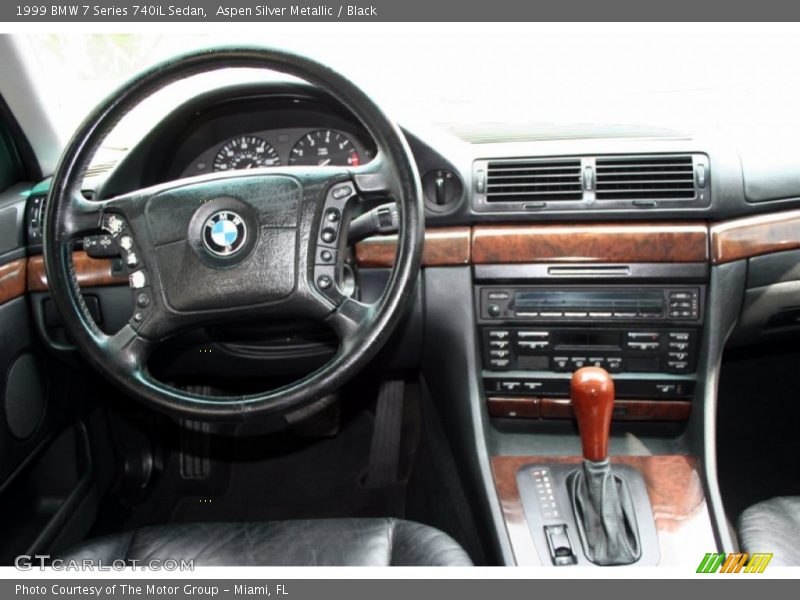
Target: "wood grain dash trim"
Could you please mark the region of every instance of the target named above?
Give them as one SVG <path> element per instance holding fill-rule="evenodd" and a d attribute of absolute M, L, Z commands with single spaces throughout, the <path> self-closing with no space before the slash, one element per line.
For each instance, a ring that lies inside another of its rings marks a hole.
<path fill-rule="evenodd" d="M 470 238 L 471 231 L 469 227 L 454 227 L 450 228 L 435 228 L 426 230 L 422 261 L 423 266 L 446 266 L 465 265 L 470 263 L 471 247 Z M 394 264 L 397 246 L 397 235 L 387 235 L 370 237 L 356 244 L 355 251 L 358 265 L 364 267 L 389 267 Z"/>
<path fill-rule="evenodd" d="M 646 224 L 522 225 L 476 226 L 473 233 L 472 259 L 474 264 L 494 264 L 552 262 L 619 262 L 676 263 L 707 262 L 709 258 L 707 225 L 694 223 L 654 223 Z"/>
<path fill-rule="evenodd" d="M 770 253 L 800 248 L 800 209 L 732 220 L 713 224 L 710 229 L 713 264 L 720 264 Z"/>
<path fill-rule="evenodd" d="M 128 277 L 112 274 L 112 259 L 97 259 L 89 257 L 84 251 L 73 252 L 72 258 L 79 284 L 83 287 L 94 287 L 125 284 Z M 38 292 L 49 290 L 43 256 L 33 256 L 28 259 L 27 274 L 27 291 Z"/>
<path fill-rule="evenodd" d="M 24 294 L 26 287 L 26 272 L 27 262 L 24 258 L 9 262 L 0 266 L 0 304 L 10 301 Z"/>

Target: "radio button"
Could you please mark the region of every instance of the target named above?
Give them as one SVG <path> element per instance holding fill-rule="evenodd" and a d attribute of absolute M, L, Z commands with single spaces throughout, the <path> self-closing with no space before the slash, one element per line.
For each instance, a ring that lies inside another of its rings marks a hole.
<path fill-rule="evenodd" d="M 613 314 L 612 312 L 598 311 L 588 312 L 589 317 L 596 318 L 610 318 L 614 315 Z"/>
<path fill-rule="evenodd" d="M 543 311 L 539 313 L 539 316 L 543 318 L 558 318 L 563 316 L 563 312 L 545 312 Z"/>
<path fill-rule="evenodd" d="M 555 357 L 552 359 L 553 363 L 553 370 L 568 370 L 569 366 L 569 357 Z"/>
<path fill-rule="evenodd" d="M 656 332 L 643 332 L 638 331 L 634 332 L 627 332 L 627 338 L 631 340 L 660 341 L 660 334 Z"/>
<path fill-rule="evenodd" d="M 686 332 L 669 332 L 669 336 L 670 340 L 681 341 L 688 341 L 690 337 L 690 333 Z"/>
<path fill-rule="evenodd" d="M 502 310 L 500 306 L 496 304 L 490 304 L 487 309 L 487 312 L 490 317 L 498 317 L 502 314 Z"/>
<path fill-rule="evenodd" d="M 672 291 L 669 295 L 671 300 L 691 300 L 696 299 L 696 295 L 691 292 L 685 291 Z"/>
<path fill-rule="evenodd" d="M 489 345 L 491 350 L 492 349 L 505 349 L 509 347 L 509 342 L 507 341 L 495 340 L 490 340 Z"/>
<path fill-rule="evenodd" d="M 631 311 L 615 311 L 613 314 L 615 318 L 634 318 L 636 317 L 636 313 Z"/>
<path fill-rule="evenodd" d="M 548 331 L 540 331 L 525 330 L 519 331 L 517 333 L 518 338 L 549 338 L 550 334 Z"/>
<path fill-rule="evenodd" d="M 511 333 L 507 330 L 489 330 L 488 334 L 490 338 L 499 339 L 501 340 L 509 337 Z"/>
<path fill-rule="evenodd" d="M 587 316 L 587 312 L 573 311 L 571 312 L 564 312 L 564 317 L 569 318 L 583 318 Z"/>
<path fill-rule="evenodd" d="M 507 359 L 490 359 L 490 362 L 489 360 L 491 366 L 497 368 L 507 368 L 511 362 Z"/>
<path fill-rule="evenodd" d="M 670 370 L 681 371 L 685 371 L 688 367 L 688 362 L 684 361 L 668 361 L 667 365 Z"/>
<path fill-rule="evenodd" d="M 538 381 L 524 381 L 523 384 L 523 388 L 528 391 L 535 391 L 542 387 L 542 382 Z"/>
<path fill-rule="evenodd" d="M 685 351 L 689 349 L 689 342 L 669 342 L 669 350 L 681 351 Z"/>
<path fill-rule="evenodd" d="M 507 350 L 490 350 L 490 356 L 494 358 L 504 358 L 508 356 L 509 356 L 510 352 Z"/>
<path fill-rule="evenodd" d="M 506 300 L 510 298 L 510 293 L 503 291 L 489 291 L 486 297 L 490 300 Z"/>
<path fill-rule="evenodd" d="M 542 349 L 546 349 L 549 345 L 549 341 L 518 341 L 517 344 L 520 348 L 524 348 L 533 350 Z"/>
<path fill-rule="evenodd" d="M 517 391 L 521 387 L 521 383 L 518 381 L 502 381 L 498 384 L 501 391 L 512 392 Z"/>
<path fill-rule="evenodd" d="M 618 357 L 607 357 L 607 367 L 609 371 L 618 371 L 622 369 L 622 359 Z"/>
<path fill-rule="evenodd" d="M 669 358 L 672 359 L 679 361 L 685 361 L 688 357 L 688 353 L 686 352 L 669 352 Z"/>
<path fill-rule="evenodd" d="M 605 359 L 602 357 L 590 357 L 588 360 L 591 366 L 598 367 L 603 367 L 605 363 Z"/>
<path fill-rule="evenodd" d="M 584 367 L 586 364 L 586 358 L 584 357 L 571 357 L 570 360 L 572 367 L 576 368 L 576 369 Z"/>
<path fill-rule="evenodd" d="M 627 341 L 627 348 L 640 351 L 655 350 L 659 349 L 661 343 L 657 342 L 639 342 Z"/>
<path fill-rule="evenodd" d="M 514 313 L 515 317 L 528 318 L 538 317 L 540 313 L 533 311 L 517 311 Z"/>

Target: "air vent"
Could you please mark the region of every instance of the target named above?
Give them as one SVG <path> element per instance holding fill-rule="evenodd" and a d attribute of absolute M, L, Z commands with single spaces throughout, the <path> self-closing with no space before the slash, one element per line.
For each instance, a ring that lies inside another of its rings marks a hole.
<path fill-rule="evenodd" d="M 692 155 L 663 155 L 655 156 L 605 157 L 596 159 L 596 200 L 693 200 L 696 195 L 694 166 Z"/>
<path fill-rule="evenodd" d="M 549 202 L 582 200 L 583 196 L 581 176 L 581 159 L 566 159 L 564 160 L 526 160 L 492 161 L 488 163 L 486 182 L 486 202 Z"/>

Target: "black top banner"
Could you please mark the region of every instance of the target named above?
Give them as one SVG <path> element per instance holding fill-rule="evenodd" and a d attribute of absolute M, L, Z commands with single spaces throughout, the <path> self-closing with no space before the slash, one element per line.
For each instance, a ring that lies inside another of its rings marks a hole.
<path fill-rule="evenodd" d="M 791 3 L 784 0 L 761 0 L 757 3 L 738 0 L 467 0 L 355 0 L 351 2 L 302 2 L 282 0 L 175 0 L 171 1 L 121 0 L 54 0 L 8 0 L 0 4 L 0 19 L 7 22 L 275 22 L 464 22 L 575 21 L 622 22 L 639 21 L 792 21 L 800 18 L 800 3 Z"/>

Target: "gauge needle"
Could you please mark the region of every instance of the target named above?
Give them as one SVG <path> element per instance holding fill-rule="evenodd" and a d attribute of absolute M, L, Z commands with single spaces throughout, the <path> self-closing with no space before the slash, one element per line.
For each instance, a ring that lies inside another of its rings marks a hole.
<path fill-rule="evenodd" d="M 330 164 L 331 160 L 331 158 L 328 158 L 321 161 L 317 164 L 320 166 L 327 166 Z"/>

